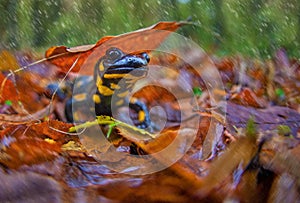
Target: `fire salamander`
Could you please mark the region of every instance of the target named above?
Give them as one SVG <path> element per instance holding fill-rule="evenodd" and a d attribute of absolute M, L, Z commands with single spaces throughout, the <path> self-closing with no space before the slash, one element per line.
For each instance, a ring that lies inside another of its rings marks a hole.
<path fill-rule="evenodd" d="M 147 66 L 150 60 L 148 53 L 134 54 L 127 54 L 117 48 L 114 47 L 107 50 L 105 55 L 99 59 L 94 68 L 94 77 L 83 76 L 78 80 L 73 88 L 80 88 L 75 92 L 78 92 L 71 99 L 66 102 L 65 112 L 67 120 L 71 122 L 75 120 L 76 112 L 72 112 L 72 103 L 76 102 L 78 104 L 86 105 L 86 100 L 90 100 L 88 104 L 94 105 L 96 116 L 105 115 L 112 116 L 112 108 L 118 108 L 127 104 L 129 104 L 129 108 L 133 109 L 138 115 L 138 128 L 147 128 L 150 124 L 149 112 L 147 106 L 142 102 L 136 98 L 131 98 L 129 102 L 126 97 L 136 81 L 146 76 L 148 70 Z M 114 95 L 114 102 L 112 105 L 112 97 Z"/>

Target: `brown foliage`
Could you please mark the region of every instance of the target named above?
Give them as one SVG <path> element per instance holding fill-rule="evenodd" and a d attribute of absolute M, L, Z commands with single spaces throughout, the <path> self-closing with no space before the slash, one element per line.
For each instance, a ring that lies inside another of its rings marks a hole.
<path fill-rule="evenodd" d="M 167 114 L 166 124 L 156 138 L 149 137 L 130 127 L 116 126 L 108 139 L 96 133 L 91 137 L 92 127 L 87 128 L 78 134 L 69 134 L 68 130 L 72 125 L 55 119 L 63 119 L 57 112 L 64 112 L 64 101 L 52 100 L 45 95 L 47 84 L 60 76 L 48 66 L 42 72 L 39 66 L 38 71 L 24 70 L 17 74 L 14 80 L 7 77 L 8 73 L 5 68 L 0 75 L 1 91 L 0 104 L 0 166 L 0 201 L 15 201 L 78 202 L 82 201 L 99 202 L 223 202 L 224 199 L 245 202 L 287 201 L 294 202 L 299 201 L 299 162 L 300 158 L 299 131 L 300 126 L 299 101 L 299 62 L 293 60 L 293 68 L 285 75 L 273 61 L 262 62 L 236 57 L 213 60 L 224 84 L 224 90 L 213 89 L 219 96 L 227 99 L 213 107 L 208 89 L 197 71 L 188 63 L 173 55 L 154 55 L 151 61 L 155 64 L 160 64 L 175 69 L 174 73 L 165 74 L 163 79 L 136 92 L 134 96 L 144 100 L 149 107 L 160 105 Z M 111 46 L 116 46 L 126 52 L 149 51 L 157 46 L 172 32 L 184 24 L 180 22 L 162 22 L 151 27 L 114 37 L 104 37 L 95 44 L 72 48 L 62 46 L 49 48 L 46 53 L 47 60 L 60 68 L 61 72 L 67 72 L 77 59 L 73 71 L 77 72 L 82 67 L 89 66 Z M 124 173 L 141 169 L 149 163 L 169 164 L 171 160 L 176 159 L 177 154 L 182 155 L 179 160 L 163 170 L 152 174 L 132 176 Z M 186 80 L 187 87 L 199 87 L 202 92 L 191 99 L 184 94 L 175 95 L 163 86 L 169 83 L 177 92 L 180 88 L 185 89 L 178 78 Z M 212 65 L 199 56 L 204 53 L 195 50 L 184 50 L 191 56 L 190 61 L 201 61 L 201 65 Z M 106 125 L 92 126 L 105 134 L 108 130 Z M 131 167 L 132 159 L 133 154 L 139 161 L 139 167 Z M 123 173 L 112 170 L 111 165 L 117 166 L 123 169 Z M 159 155 L 166 147 L 170 147 L 167 154 Z M 9 55 L 7 64 L 16 61 Z M 8 99 L 13 102 L 12 107 L 5 103 Z M 79 73 L 89 74 L 90 68 Z M 251 117 L 254 126 L 248 125 Z M 201 116 L 198 120 L 191 119 L 195 116 Z M 126 156 L 120 158 L 118 152 Z"/>

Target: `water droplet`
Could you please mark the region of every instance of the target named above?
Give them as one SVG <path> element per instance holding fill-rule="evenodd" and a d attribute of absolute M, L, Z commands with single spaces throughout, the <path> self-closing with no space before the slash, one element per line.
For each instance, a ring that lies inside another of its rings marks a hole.
<path fill-rule="evenodd" d="M 113 11 L 111 7 L 109 7 L 108 6 L 107 11 L 113 13 Z"/>

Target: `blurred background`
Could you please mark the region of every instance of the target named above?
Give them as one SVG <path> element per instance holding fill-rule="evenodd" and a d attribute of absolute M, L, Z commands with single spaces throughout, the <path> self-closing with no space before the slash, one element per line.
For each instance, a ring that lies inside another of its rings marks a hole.
<path fill-rule="evenodd" d="M 219 55 L 230 55 L 239 54 L 259 58 L 270 58 L 278 48 L 284 47 L 290 56 L 300 58 L 300 0 L 181 0 L 149 0 L 145 1 L 135 0 L 47 0 L 0 0 L 0 34 L 1 40 L 0 45 L 1 49 L 29 51 L 42 54 L 48 47 L 58 45 L 75 46 L 94 43 L 104 36 L 109 35 L 116 35 L 152 25 L 160 21 L 186 20 L 189 16 L 196 25 L 183 27 L 179 33 L 191 38 L 208 52 Z"/>

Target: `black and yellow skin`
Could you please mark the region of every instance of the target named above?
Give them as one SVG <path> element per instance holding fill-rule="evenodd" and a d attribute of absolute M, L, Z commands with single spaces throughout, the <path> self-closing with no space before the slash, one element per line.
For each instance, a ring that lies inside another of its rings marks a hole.
<path fill-rule="evenodd" d="M 148 70 L 147 67 L 150 59 L 147 53 L 135 54 L 125 54 L 119 49 L 114 47 L 107 50 L 105 56 L 99 59 L 94 68 L 94 76 L 93 78 L 86 76 L 79 80 L 74 88 L 83 88 L 78 91 L 81 94 L 73 95 L 73 99 L 67 102 L 65 110 L 68 121 L 73 122 L 73 116 L 72 107 L 72 102 L 79 102 L 89 100 L 88 105 L 95 105 L 95 114 L 98 116 L 103 115 L 112 116 L 112 108 L 118 108 L 129 103 L 129 107 L 135 111 L 138 115 L 139 124 L 138 127 L 145 128 L 150 125 L 150 119 L 148 109 L 144 103 L 135 98 L 131 98 L 129 102 L 126 96 L 133 87 L 136 81 L 146 76 Z M 114 101 L 112 105 L 112 96 L 114 96 Z"/>

